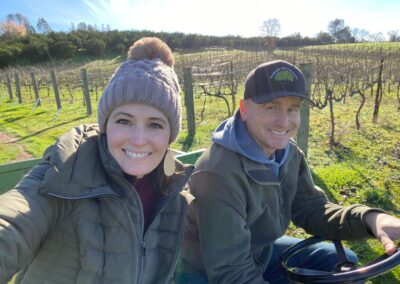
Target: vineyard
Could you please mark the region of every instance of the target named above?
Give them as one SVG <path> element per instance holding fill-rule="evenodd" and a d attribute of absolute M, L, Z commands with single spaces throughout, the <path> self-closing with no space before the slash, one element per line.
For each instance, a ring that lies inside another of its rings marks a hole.
<path fill-rule="evenodd" d="M 218 124 L 234 112 L 243 93 L 243 83 L 248 72 L 262 62 L 278 59 L 287 60 L 302 69 L 309 83 L 309 93 L 315 104 L 310 110 L 310 147 L 308 155 L 315 182 L 323 188 L 331 200 L 338 203 L 362 203 L 383 208 L 391 213 L 400 214 L 400 118 L 400 44 L 396 43 L 386 44 L 362 44 L 309 47 L 293 50 L 264 51 L 211 49 L 200 52 L 175 53 L 175 69 L 181 82 L 183 113 L 183 130 L 172 147 L 184 151 L 190 151 L 209 146 L 211 134 Z M 118 57 L 111 60 L 100 60 L 55 66 L 39 66 L 17 67 L 0 70 L 0 132 L 6 132 L 15 139 L 0 145 L 0 163 L 6 163 L 16 159 L 19 148 L 14 148 L 15 144 L 20 144 L 35 157 L 40 157 L 45 149 L 61 134 L 78 124 L 96 121 L 97 102 L 111 75 L 124 58 Z M 383 251 L 374 240 L 350 245 L 363 260 L 373 259 Z M 400 283 L 400 269 L 396 269 L 393 273 L 374 279 L 372 283 Z M 294 230 L 295 235 L 303 233 Z M 191 125 L 195 127 L 191 132 Z"/>
<path fill-rule="evenodd" d="M 210 135 L 219 122 L 233 114 L 243 91 L 243 83 L 248 72 L 262 62 L 278 59 L 288 60 L 301 68 L 308 82 L 309 93 L 315 104 L 311 110 L 328 111 L 329 128 L 327 132 L 330 147 L 340 146 L 340 137 L 343 127 L 355 126 L 358 131 L 369 121 L 374 125 L 381 119 L 385 120 L 396 119 L 391 112 L 380 112 L 382 101 L 388 100 L 396 115 L 400 112 L 400 43 L 383 44 L 350 44 L 327 46 L 307 47 L 294 50 L 282 50 L 268 51 L 211 49 L 199 52 L 175 53 L 175 69 L 181 82 L 183 113 L 183 130 L 175 147 L 185 151 L 193 150 L 208 146 L 210 142 Z M 39 66 L 17 67 L 0 70 L 0 105 L 5 103 L 25 108 L 24 117 L 33 117 L 29 122 L 38 124 L 38 129 L 32 130 L 40 134 L 44 132 L 39 127 L 42 113 L 49 113 L 52 117 L 50 124 L 64 125 L 67 118 L 73 123 L 94 122 L 98 99 L 112 74 L 124 58 L 118 57 L 111 60 L 100 60 L 54 66 Z M 336 113 L 337 107 L 346 105 L 351 98 L 352 103 L 345 119 Z M 35 156 L 39 156 L 46 146 L 35 146 L 28 145 L 29 151 Z M 14 129 L 17 136 L 25 136 L 29 139 L 35 140 L 22 127 L 18 131 Z M 48 141 L 53 141 L 60 133 L 54 130 L 54 134 L 49 136 Z M 22 117 L 9 118 L 4 122 L 10 124 Z M 308 116 L 304 116 L 302 126 L 308 124 Z M 308 136 L 308 130 L 300 129 L 299 133 L 304 132 Z"/>
<path fill-rule="evenodd" d="M 397 98 L 397 107 L 400 111 L 400 47 L 399 43 L 375 45 L 366 44 L 344 45 L 335 45 L 331 47 L 310 47 L 288 51 L 249 51 L 216 49 L 195 53 L 175 54 L 176 64 L 175 68 L 182 84 L 182 89 L 186 91 L 184 70 L 190 68 L 190 73 L 193 94 L 199 101 L 194 110 L 196 119 L 203 120 L 206 113 L 207 101 L 219 100 L 225 110 L 226 117 L 230 116 L 236 108 L 238 90 L 243 83 L 248 72 L 260 63 L 271 60 L 280 59 L 286 60 L 296 65 L 311 64 L 310 74 L 311 82 L 310 95 L 318 109 L 329 108 L 331 120 L 331 145 L 335 145 L 335 119 L 334 104 L 339 103 L 345 103 L 347 98 L 355 96 L 360 99 L 354 119 L 358 129 L 362 127 L 360 116 L 367 100 L 373 100 L 373 115 L 370 119 L 376 122 L 380 115 L 380 103 L 387 94 L 394 93 Z M 34 109 L 43 104 L 46 108 L 54 108 L 56 113 L 61 111 L 64 104 L 74 104 L 76 111 L 92 115 L 91 102 L 95 105 L 110 77 L 123 58 L 117 58 L 112 61 L 49 67 L 40 66 L 8 68 L 0 71 L 0 97 L 3 101 L 7 99 L 12 100 L 17 103 L 30 104 Z"/>
<path fill-rule="evenodd" d="M 337 130 L 340 119 L 336 114 L 336 106 L 345 104 L 349 98 L 357 99 L 358 103 L 352 107 L 353 122 L 359 131 L 367 119 L 375 123 L 385 114 L 380 111 L 381 102 L 388 96 L 395 97 L 394 107 L 400 112 L 400 43 L 383 44 L 350 44 L 327 46 L 307 47 L 294 50 L 285 50 L 265 51 L 211 49 L 199 52 L 175 53 L 175 69 L 182 84 L 184 113 L 184 133 L 189 136 L 184 141 L 180 140 L 181 148 L 185 150 L 206 145 L 210 141 L 195 135 L 197 127 L 215 127 L 216 123 L 230 116 L 236 110 L 246 75 L 259 64 L 270 60 L 281 59 L 286 60 L 298 66 L 304 73 L 308 82 L 309 94 L 315 104 L 314 109 L 327 109 L 329 113 L 329 142 L 330 146 L 338 145 Z M 30 107 L 31 111 L 41 110 L 52 111 L 55 118 L 69 109 L 94 122 L 98 99 L 112 74 L 124 58 L 118 57 L 111 60 L 103 60 L 54 66 L 38 66 L 16 67 L 0 70 L 0 102 L 12 102 L 16 105 Z M 217 122 L 211 125 L 204 125 L 208 117 L 212 117 Z M 371 117 L 365 118 L 366 108 L 372 108 Z"/>

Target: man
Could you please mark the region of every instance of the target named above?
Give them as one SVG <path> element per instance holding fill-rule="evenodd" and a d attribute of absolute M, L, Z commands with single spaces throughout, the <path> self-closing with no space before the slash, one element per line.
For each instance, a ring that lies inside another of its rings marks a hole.
<path fill-rule="evenodd" d="M 275 61 L 262 64 L 249 73 L 245 83 L 244 98 L 240 102 L 240 108 L 232 117 L 222 123 L 213 134 L 213 144 L 202 156 L 196 164 L 196 169 L 190 180 L 190 187 L 195 199 L 188 211 L 184 238 L 179 265 L 176 274 L 176 283 L 288 283 L 278 268 L 278 259 L 284 249 L 301 240 L 284 236 L 290 221 L 303 228 L 309 233 L 330 239 L 343 239 L 350 240 L 376 236 L 382 243 L 387 253 L 392 254 L 395 250 L 394 240 L 400 238 L 400 220 L 387 214 L 380 210 L 361 205 L 355 205 L 344 207 L 329 202 L 321 189 L 314 185 L 310 170 L 303 153 L 290 138 L 296 133 L 300 123 L 300 109 L 302 100 L 309 100 L 305 94 L 304 77 L 298 68 L 284 61 Z M 331 271 L 337 260 L 334 245 L 326 243 L 311 247 L 298 256 L 299 265 L 314 269 Z M 356 260 L 355 255 L 348 251 L 352 261 Z"/>

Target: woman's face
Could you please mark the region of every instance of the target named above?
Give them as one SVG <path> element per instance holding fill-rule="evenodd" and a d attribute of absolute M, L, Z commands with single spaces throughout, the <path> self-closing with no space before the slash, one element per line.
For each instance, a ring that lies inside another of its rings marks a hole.
<path fill-rule="evenodd" d="M 109 152 L 118 163 L 125 173 L 140 178 L 154 170 L 159 164 L 164 156 L 169 144 L 170 134 L 170 125 L 166 116 L 157 109 L 149 105 L 132 103 L 123 105 L 118 107 L 113 110 L 108 119 L 106 126 L 106 134 Z"/>

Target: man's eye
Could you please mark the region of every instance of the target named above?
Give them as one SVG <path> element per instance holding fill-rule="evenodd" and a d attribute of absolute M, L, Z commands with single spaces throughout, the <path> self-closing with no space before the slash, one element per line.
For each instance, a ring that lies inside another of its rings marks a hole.
<path fill-rule="evenodd" d="M 117 125 L 118 124 L 127 125 L 130 123 L 129 120 L 125 119 L 120 119 L 116 120 Z"/>
<path fill-rule="evenodd" d="M 296 108 L 298 107 L 294 108 L 290 108 L 289 111 L 291 113 L 298 113 L 300 110 L 300 108 Z"/>
<path fill-rule="evenodd" d="M 268 111 L 270 111 L 275 112 L 279 110 L 279 108 L 274 106 L 270 106 L 265 109 Z"/>

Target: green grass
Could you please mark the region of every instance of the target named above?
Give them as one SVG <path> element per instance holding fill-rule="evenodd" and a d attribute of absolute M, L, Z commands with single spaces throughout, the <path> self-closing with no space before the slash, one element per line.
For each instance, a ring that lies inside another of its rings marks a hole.
<path fill-rule="evenodd" d="M 35 157 L 40 157 L 46 148 L 50 145 L 62 134 L 69 129 L 79 124 L 93 122 L 96 120 L 95 116 L 87 116 L 85 109 L 76 103 L 70 104 L 63 100 L 63 109 L 59 113 L 54 104 L 49 104 L 40 107 L 34 108 L 29 103 L 19 105 L 9 100 L 0 100 L 0 130 L 16 138 L 15 143 L 23 145 L 24 149 Z M 1 155 L 0 159 L 0 163 L 5 163 L 16 158 L 17 153 L 13 150 L 13 143 L 10 143 L 3 153 L 7 155 Z"/>
<path fill-rule="evenodd" d="M 373 98 L 369 96 L 360 116 L 361 130 L 355 128 L 355 115 L 359 100 L 355 97 L 347 99 L 346 104 L 336 103 L 334 107 L 336 123 L 335 137 L 338 144 L 334 147 L 329 146 L 330 125 L 328 108 L 321 110 L 311 109 L 308 159 L 316 183 L 324 189 L 331 200 L 343 204 L 361 203 L 382 208 L 393 214 L 399 215 L 400 195 L 400 123 L 397 100 L 394 93 L 383 97 L 378 123 L 372 124 Z M 21 145 L 35 157 L 40 157 L 45 149 L 56 140 L 58 136 L 79 124 L 96 122 L 97 101 L 92 100 L 93 115 L 87 117 L 85 108 L 81 100 L 77 99 L 82 95 L 78 92 L 74 94 L 74 102 L 70 103 L 69 97 L 62 97 L 62 110 L 58 113 L 53 98 L 43 93 L 43 106 L 35 108 L 24 89 L 24 103 L 20 105 L 8 99 L 5 92 L 0 92 L 0 130 L 16 138 L 16 143 L 0 144 L 0 164 L 15 160 L 19 151 L 15 144 Z M 177 140 L 172 144 L 172 148 L 187 151 L 208 147 L 211 142 L 211 134 L 218 124 L 227 117 L 225 104 L 220 99 L 206 97 L 196 93 L 195 98 L 196 126 L 196 134 L 193 138 L 188 135 L 186 123 L 186 111 L 183 107 L 183 128 Z M 374 240 L 347 243 L 360 256 L 363 264 L 383 253 L 381 245 Z M 385 275 L 374 279 L 370 283 L 400 283 L 400 269 L 398 268 Z M 304 232 L 291 227 L 291 234 L 304 236 Z M 239 88 L 239 98 L 243 89 Z M 117 58 L 110 64 L 116 64 Z M 108 64 L 105 60 L 101 64 Z"/>
<path fill-rule="evenodd" d="M 309 160 L 316 183 L 324 189 L 331 200 L 341 204 L 347 204 L 362 203 L 370 206 L 382 208 L 393 214 L 399 216 L 400 194 L 400 121 L 397 109 L 398 104 L 394 94 L 383 97 L 379 119 L 377 124 L 372 124 L 372 113 L 373 109 L 372 100 L 368 100 L 360 118 L 362 123 L 361 129 L 357 130 L 355 126 L 355 114 L 357 107 L 357 99 L 350 99 L 344 104 L 336 103 L 335 108 L 336 130 L 336 140 L 339 144 L 332 148 L 328 146 L 330 129 L 328 109 L 311 111 L 311 130 L 309 148 Z M 359 256 L 364 264 L 383 253 L 382 247 L 378 241 L 374 240 L 347 243 Z M 385 275 L 372 279 L 370 283 L 400 283 L 400 267 Z"/>
<path fill-rule="evenodd" d="M 307 50 L 313 50 L 317 49 L 320 50 L 324 49 L 329 50 L 340 50 L 345 49 L 355 51 L 400 51 L 400 42 L 389 42 L 373 43 L 369 42 L 367 43 L 353 43 L 339 44 L 335 44 L 320 46 L 313 46 L 305 47 L 302 49 Z"/>
<path fill-rule="evenodd" d="M 2 154 L 0 160 L 0 164 L 1 162 L 2 161 L 13 161 L 17 158 L 20 151 L 16 146 L 12 144 L 7 143 L 5 144 L 0 144 L 0 151 Z"/>

